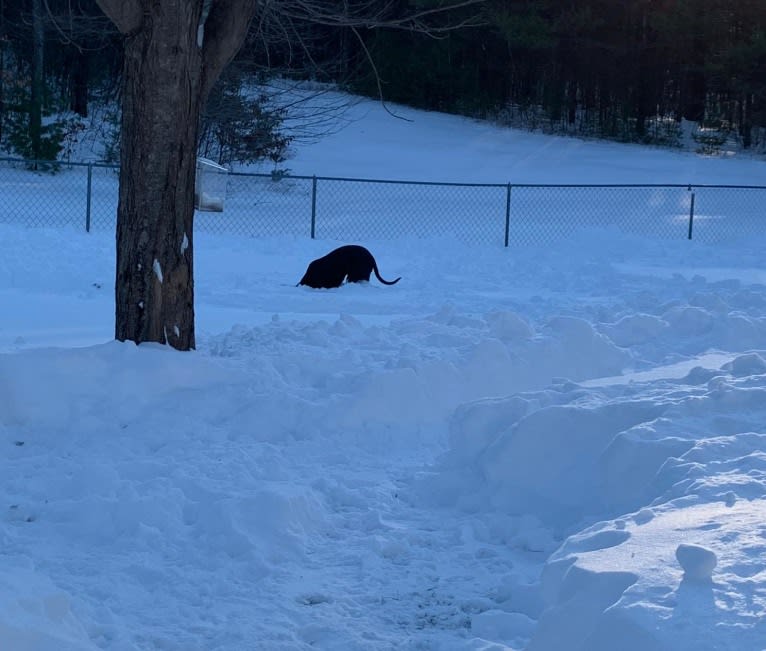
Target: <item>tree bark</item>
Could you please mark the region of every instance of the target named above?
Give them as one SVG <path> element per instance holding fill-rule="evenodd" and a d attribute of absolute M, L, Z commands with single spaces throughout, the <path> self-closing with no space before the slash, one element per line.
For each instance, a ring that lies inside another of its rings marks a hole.
<path fill-rule="evenodd" d="M 126 39 L 124 56 L 120 186 L 117 223 L 116 318 L 115 337 L 122 341 L 169 343 L 177 349 L 186 350 L 195 348 L 193 262 L 193 198 L 200 96 L 201 58 L 196 42 L 200 3 L 179 1 L 172 10 L 154 11 L 145 19 L 142 28 Z"/>
<path fill-rule="evenodd" d="M 195 347 L 193 260 L 194 189 L 199 117 L 210 88 L 241 45 L 255 9 L 255 0 L 96 0 L 103 11 L 125 35 L 120 166 L 120 184 L 117 217 L 116 307 L 115 338 L 121 341 L 158 342 L 185 351 Z M 205 34 L 207 24 L 213 25 Z"/>

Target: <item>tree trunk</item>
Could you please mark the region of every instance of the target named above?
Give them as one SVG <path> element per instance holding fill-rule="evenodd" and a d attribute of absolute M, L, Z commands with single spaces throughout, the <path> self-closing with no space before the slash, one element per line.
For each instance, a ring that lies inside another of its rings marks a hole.
<path fill-rule="evenodd" d="M 690 68 L 682 75 L 681 84 L 679 105 L 680 103 L 679 117 L 701 124 L 705 118 L 706 98 L 707 93 L 705 73 L 702 69 L 694 68 Z"/>
<path fill-rule="evenodd" d="M 751 97 L 749 93 L 744 92 L 740 102 L 739 131 L 744 149 L 750 149 L 752 145 L 752 122 L 750 112 L 751 114 Z"/>
<path fill-rule="evenodd" d="M 44 32 L 42 0 L 32 0 L 32 42 L 33 46 L 32 67 L 32 80 L 30 102 L 29 125 L 29 134 L 33 159 L 37 160 L 41 158 L 42 113 L 43 93 Z"/>
<path fill-rule="evenodd" d="M 70 80 L 70 109 L 80 116 L 84 117 L 88 117 L 88 82 L 89 62 L 88 55 L 84 52 L 78 51 L 73 54 L 71 65 L 72 66 Z"/>
<path fill-rule="evenodd" d="M 5 44 L 1 37 L 0 39 L 0 145 L 3 144 L 5 112 L 5 95 L 4 80 L 6 72 L 5 67 Z M 0 35 L 2 35 L 2 24 L 0 18 Z"/>
<path fill-rule="evenodd" d="M 198 125 L 201 100 L 201 51 L 196 41 L 201 3 L 179 1 L 172 11 L 162 11 L 154 3 L 141 29 L 126 39 L 125 48 L 120 186 L 117 223 L 116 318 L 115 336 L 119 340 L 168 343 L 179 350 L 195 348 L 193 265 L 193 205 Z"/>
<path fill-rule="evenodd" d="M 116 311 L 115 338 L 121 341 L 158 342 L 184 351 L 195 348 L 193 261 L 194 186 L 200 113 L 215 81 L 242 45 L 259 0 L 95 0 L 125 37 L 120 155 L 120 184 L 117 217 L 117 255 L 115 289 Z"/>

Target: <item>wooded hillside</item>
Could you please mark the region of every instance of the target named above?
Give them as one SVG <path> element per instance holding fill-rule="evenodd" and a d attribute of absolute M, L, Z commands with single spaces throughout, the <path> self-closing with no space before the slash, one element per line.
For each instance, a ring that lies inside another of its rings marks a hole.
<path fill-rule="evenodd" d="M 255 76 L 284 75 L 333 82 L 348 90 L 414 106 L 496 120 L 512 126 L 584 136 L 671 145 L 680 144 L 681 120 L 695 122 L 699 149 L 713 151 L 725 141 L 766 153 L 766 1 L 754 0 L 486 0 L 440 16 L 426 13 L 447 0 L 326 0 L 321 3 L 328 20 L 306 19 L 299 1 L 286 0 L 259 16 L 248 41 L 210 99 L 216 112 L 237 111 L 219 124 L 208 124 L 201 131 L 204 137 L 224 140 L 237 157 L 280 157 L 289 138 L 280 133 L 280 113 L 266 108 L 268 98 L 261 96 L 242 101 L 241 85 Z M 121 67 L 119 36 L 94 3 L 65 0 L 0 0 L 0 149 L 29 157 L 50 159 L 59 155 L 92 105 L 108 103 L 116 97 Z M 397 16 L 414 12 L 425 12 L 431 33 L 391 28 Z M 354 16 L 373 7 L 386 19 L 386 28 L 355 28 Z M 236 150 L 243 139 L 231 126 L 251 131 L 248 151 Z"/>

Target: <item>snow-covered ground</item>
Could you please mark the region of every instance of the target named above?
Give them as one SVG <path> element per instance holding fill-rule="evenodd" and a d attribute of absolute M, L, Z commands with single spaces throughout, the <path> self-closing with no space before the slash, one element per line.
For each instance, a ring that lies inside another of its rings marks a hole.
<path fill-rule="evenodd" d="M 577 232 L 568 239 L 536 247 L 471 246 L 450 237 L 367 241 L 385 277 L 404 277 L 392 288 L 375 282 L 322 291 L 294 286 L 308 263 L 339 243 L 289 237 L 250 239 L 198 233 L 196 240 L 197 353 L 113 341 L 114 235 L 3 224 L 0 230 L 0 649 L 12 651 L 451 650 L 609 651 L 766 650 L 766 235 L 716 243 L 642 238 L 613 228 Z M 505 131 L 455 117 L 397 109 L 414 121 L 395 120 L 373 103 L 361 102 L 349 127 L 299 151 L 288 165 L 295 173 L 466 181 L 763 184 L 764 161 L 717 158 Z M 24 201 L 23 188 L 0 184 L 2 201 Z M 60 186 L 50 202 L 67 201 Z"/>

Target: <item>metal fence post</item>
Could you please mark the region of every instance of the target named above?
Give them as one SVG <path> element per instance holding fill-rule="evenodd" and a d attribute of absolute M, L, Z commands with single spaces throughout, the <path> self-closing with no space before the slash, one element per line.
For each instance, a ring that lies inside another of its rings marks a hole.
<path fill-rule="evenodd" d="M 504 244 L 506 248 L 509 246 L 510 220 L 511 197 L 512 187 L 509 182 L 507 186 L 506 197 L 506 204 L 505 225 L 505 229 Z"/>
<path fill-rule="evenodd" d="M 695 194 L 690 184 L 687 191 L 691 192 L 690 211 L 689 217 L 688 236 L 689 241 L 692 239 L 693 225 L 694 214 L 695 198 Z"/>
<path fill-rule="evenodd" d="M 315 239 L 316 217 L 316 206 L 317 184 L 317 177 L 313 175 L 312 180 L 312 195 L 311 218 L 311 239 Z"/>
<path fill-rule="evenodd" d="M 88 163 L 87 170 L 87 186 L 86 209 L 86 225 L 85 223 L 86 232 L 90 233 L 91 219 L 91 209 L 92 187 L 92 165 Z"/>

